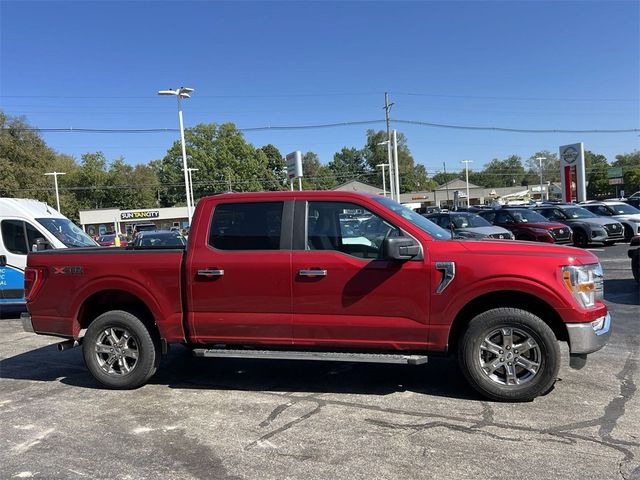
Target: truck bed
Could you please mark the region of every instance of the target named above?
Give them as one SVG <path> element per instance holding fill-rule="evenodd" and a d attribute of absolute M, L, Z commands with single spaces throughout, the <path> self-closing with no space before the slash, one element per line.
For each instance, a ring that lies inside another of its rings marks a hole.
<path fill-rule="evenodd" d="M 38 284 L 31 295 L 29 309 L 33 314 L 33 327 L 36 332 L 76 339 L 84 327 L 83 320 L 102 310 L 107 310 L 113 305 L 134 296 L 145 303 L 139 307 L 149 309 L 164 338 L 170 341 L 184 341 L 182 314 L 181 288 L 182 280 L 181 271 L 184 249 L 129 250 L 100 247 L 101 248 L 53 250 L 29 253 L 27 267 L 39 268 L 46 285 L 47 295 L 38 295 Z"/>

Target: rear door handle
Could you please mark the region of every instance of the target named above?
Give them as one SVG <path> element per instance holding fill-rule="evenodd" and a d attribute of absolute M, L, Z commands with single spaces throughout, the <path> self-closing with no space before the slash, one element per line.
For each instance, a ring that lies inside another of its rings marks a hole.
<path fill-rule="evenodd" d="M 210 278 L 224 276 L 224 270 L 222 269 L 201 269 L 196 272 L 199 277 Z"/>
<path fill-rule="evenodd" d="M 323 277 L 327 275 L 327 270 L 323 269 L 304 269 L 299 271 L 299 275 L 305 277 Z"/>

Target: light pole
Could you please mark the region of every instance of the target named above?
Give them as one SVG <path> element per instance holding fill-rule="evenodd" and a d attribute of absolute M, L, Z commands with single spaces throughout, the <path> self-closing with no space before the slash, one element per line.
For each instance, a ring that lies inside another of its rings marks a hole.
<path fill-rule="evenodd" d="M 392 157 L 391 148 L 391 143 L 389 139 L 384 141 L 377 144 L 378 145 L 387 145 L 388 161 L 389 173 L 390 183 L 389 181 L 390 191 L 390 198 L 394 200 L 394 194 L 395 190 L 394 186 L 393 169 Z"/>
<path fill-rule="evenodd" d="M 188 168 L 189 176 L 188 174 L 190 190 L 191 203 L 194 208 L 195 208 L 195 200 L 193 190 L 193 185 L 192 172 L 200 170 L 197 168 Z"/>
<path fill-rule="evenodd" d="M 541 201 L 544 201 L 543 186 L 543 172 L 542 161 L 547 159 L 545 158 L 547 157 L 535 157 L 537 158 L 535 159 L 539 161 L 540 169 L 540 197 Z"/>
<path fill-rule="evenodd" d="M 60 212 L 60 205 L 59 196 L 58 185 L 57 176 L 60 175 L 64 175 L 67 173 L 65 172 L 52 172 L 43 174 L 46 176 L 52 176 L 54 177 L 54 181 L 56 197 L 57 207 L 57 211 Z"/>
<path fill-rule="evenodd" d="M 181 102 L 182 98 L 190 98 L 190 94 L 195 90 L 193 88 L 181 87 L 175 90 L 170 89 L 157 91 L 159 95 L 175 95 L 177 99 L 178 107 L 180 130 L 182 149 L 183 165 L 185 185 L 185 191 L 187 199 L 188 219 L 190 226 L 193 212 L 190 192 L 189 172 L 188 171 L 186 153 L 186 147 L 184 135 L 184 131 L 183 116 Z"/>
<path fill-rule="evenodd" d="M 383 190 L 383 196 L 387 197 L 386 196 L 386 186 L 385 167 L 388 167 L 388 164 L 383 164 L 377 164 L 376 167 L 382 168 L 382 172 Z"/>
<path fill-rule="evenodd" d="M 474 162 L 471 160 L 463 160 L 462 163 L 465 163 L 466 179 L 466 183 L 467 203 L 467 207 L 471 206 L 470 205 L 469 187 L 468 170 L 468 164 Z"/>

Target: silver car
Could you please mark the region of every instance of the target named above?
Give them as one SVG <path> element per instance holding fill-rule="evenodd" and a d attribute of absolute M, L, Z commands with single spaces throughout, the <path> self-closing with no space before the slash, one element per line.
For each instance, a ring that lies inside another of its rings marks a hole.
<path fill-rule="evenodd" d="M 453 229 L 456 236 L 464 238 L 475 239 L 487 238 L 502 239 L 516 239 L 510 231 L 498 226 L 493 225 L 483 218 L 476 214 L 465 212 L 447 212 L 445 213 L 439 213 L 424 215 L 427 218 L 442 227 L 448 230 Z"/>

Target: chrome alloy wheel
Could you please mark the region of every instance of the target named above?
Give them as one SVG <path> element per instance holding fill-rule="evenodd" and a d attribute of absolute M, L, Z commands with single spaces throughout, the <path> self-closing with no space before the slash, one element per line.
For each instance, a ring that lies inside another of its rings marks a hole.
<path fill-rule="evenodd" d="M 540 370 L 542 355 L 540 347 L 536 341 L 526 332 L 517 328 L 503 327 L 492 331 L 483 339 L 478 353 L 482 372 L 490 379 L 497 384 L 511 386 L 524 384 L 532 380 Z"/>
<path fill-rule="evenodd" d="M 135 369 L 138 362 L 139 353 L 137 341 L 128 330 L 120 327 L 112 327 L 102 331 L 95 343 L 95 353 L 98 364 L 103 371 L 112 376 L 121 376 L 126 375 Z"/>

